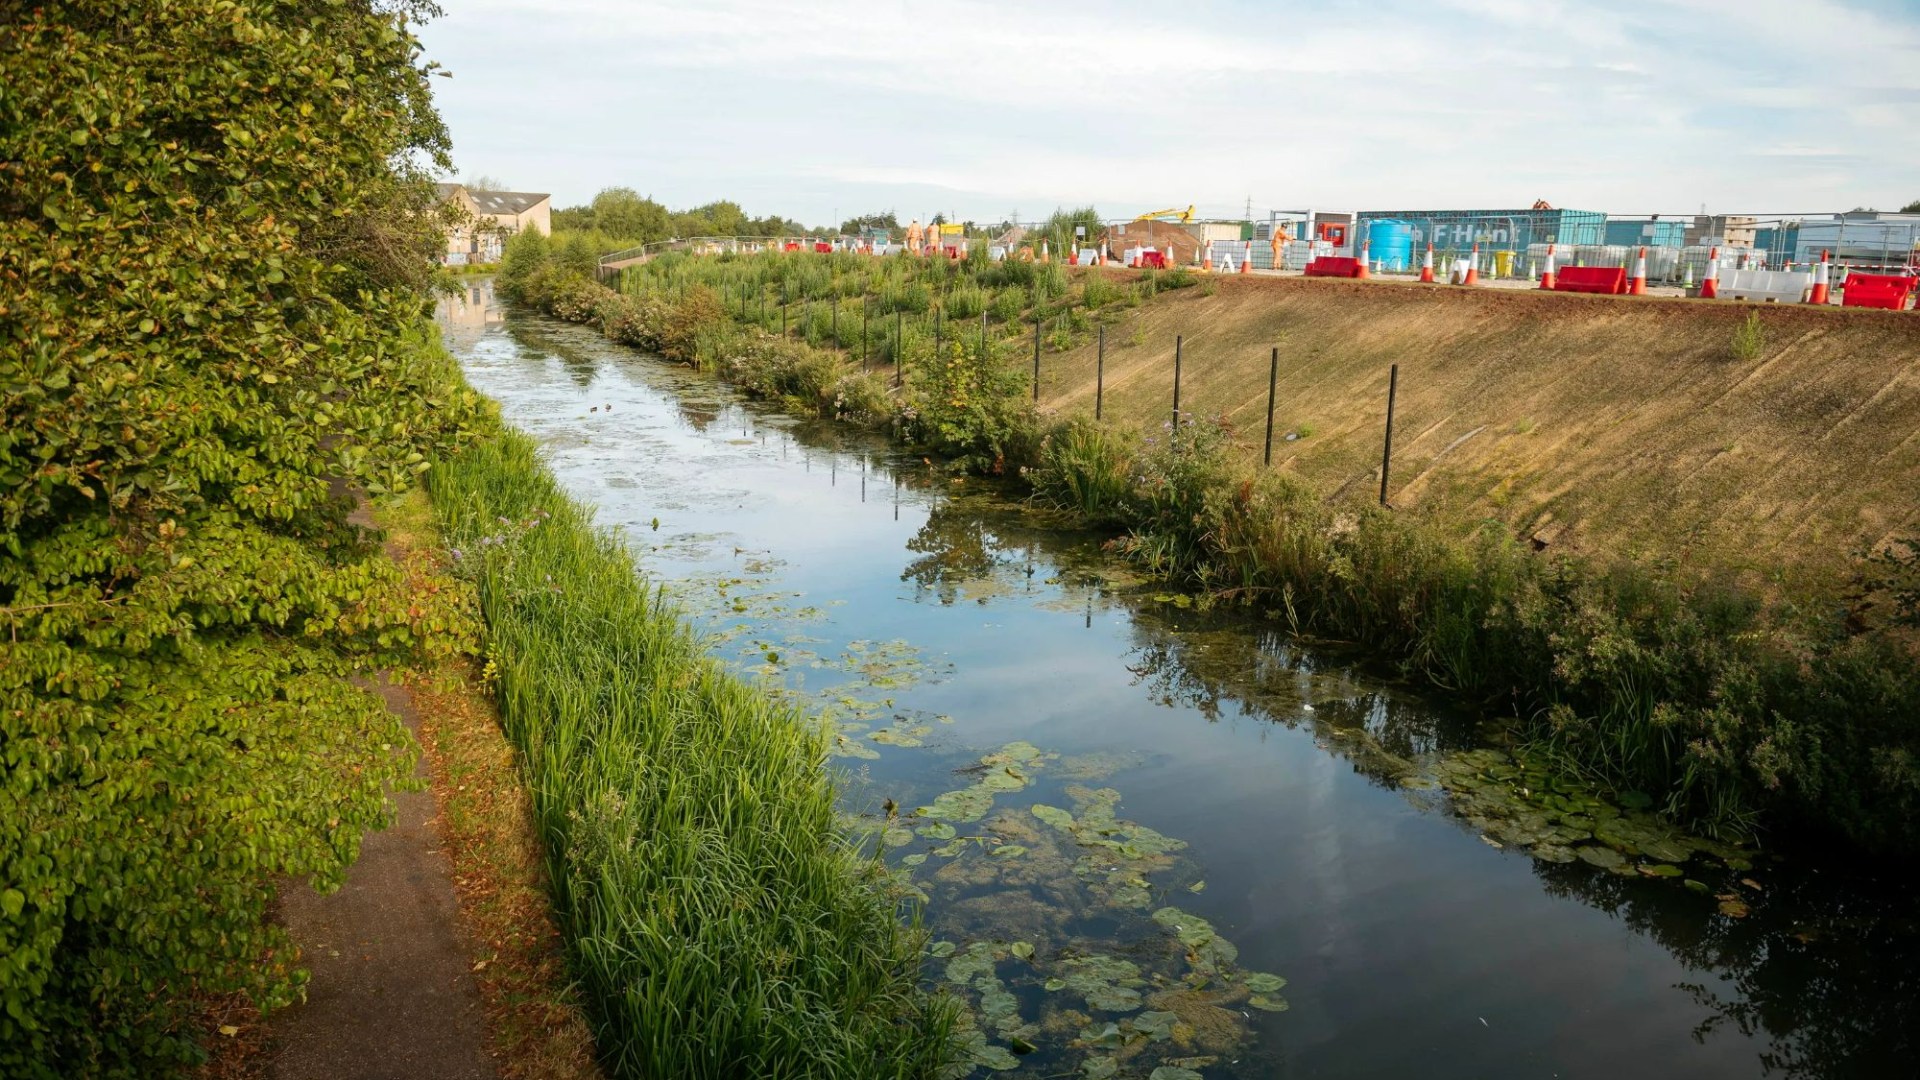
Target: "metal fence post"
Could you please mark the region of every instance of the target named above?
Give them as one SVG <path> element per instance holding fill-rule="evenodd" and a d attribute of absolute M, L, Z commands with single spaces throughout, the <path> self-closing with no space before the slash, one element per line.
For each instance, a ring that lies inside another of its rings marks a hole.
<path fill-rule="evenodd" d="M 895 384 L 896 388 L 903 386 L 904 378 L 904 360 L 903 315 L 901 311 L 896 309 L 896 329 L 894 351 L 896 374 Z"/>
<path fill-rule="evenodd" d="M 1397 389 L 1397 364 L 1393 364 L 1390 369 L 1390 381 L 1383 452 L 1381 485 L 1380 490 L 1380 505 L 1384 507 L 1388 505 L 1388 488 L 1392 441 L 1392 434 L 1395 400 Z"/>
<path fill-rule="evenodd" d="M 1174 369 L 1173 386 L 1172 415 L 1173 432 L 1177 436 L 1180 419 L 1180 392 L 1182 361 L 1183 341 L 1182 336 L 1177 335 Z"/>
<path fill-rule="evenodd" d="M 1275 401 L 1277 382 L 1278 346 L 1272 348 L 1270 362 L 1269 395 L 1266 415 L 1265 446 L 1263 464 L 1270 466 L 1273 444 Z"/>
<path fill-rule="evenodd" d="M 1096 370 L 1096 422 L 1102 418 L 1103 402 L 1104 367 L 1105 327 L 1104 323 L 1098 328 L 1098 340 Z"/>
<path fill-rule="evenodd" d="M 1040 390 L 1041 336 L 1042 319 L 1036 310 L 1034 330 L 1032 389 L 1032 399 L 1036 404 L 1039 400 Z"/>

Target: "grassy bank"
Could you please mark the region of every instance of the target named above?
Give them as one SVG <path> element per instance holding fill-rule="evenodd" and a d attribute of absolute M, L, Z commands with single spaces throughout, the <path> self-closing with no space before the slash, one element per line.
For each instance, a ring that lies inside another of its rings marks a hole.
<path fill-rule="evenodd" d="M 624 547 L 562 493 L 526 438 L 509 432 L 432 470 L 429 488 L 445 534 L 479 591 L 502 722 L 523 759 L 564 935 L 591 1013 L 604 1066 L 616 1076 L 919 1077 L 933 1075 L 949 1056 L 951 1014 L 916 988 L 922 935 L 903 924 L 881 864 L 860 854 L 839 829 L 823 731 L 723 670 L 644 581 Z"/>
<path fill-rule="evenodd" d="M 1687 825 L 1723 835 L 1771 826 L 1842 838 L 1867 850 L 1911 854 L 1917 849 L 1904 824 L 1920 804 L 1920 669 L 1915 660 L 1915 549 L 1894 542 L 1812 597 L 1783 583 L 1756 584 L 1714 565 L 1535 550 L 1496 519 L 1464 519 L 1437 506 L 1385 512 L 1357 492 L 1332 494 L 1303 478 L 1261 469 L 1225 423 L 1184 421 L 1178 432 L 1044 418 L 1028 404 L 1033 321 L 1042 322 L 1042 349 L 1070 350 L 1110 314 L 1154 310 L 1165 279 L 1119 285 L 1024 264 L 788 255 L 753 258 L 665 258 L 627 275 L 621 293 L 527 260 L 507 286 L 551 314 L 598 325 L 614 339 L 715 370 L 801 411 L 889 428 L 900 439 L 984 469 L 1023 472 L 1042 497 L 1126 534 L 1125 547 L 1154 570 L 1267 612 L 1300 631 L 1366 644 L 1458 698 L 1512 716 L 1531 750 L 1635 803 L 1647 799 Z M 989 332 L 947 337 L 938 318 L 980 311 L 990 312 Z M 787 335 L 781 335 L 774 296 L 788 297 Z M 1849 611 L 1824 602 L 1845 589 L 1856 601 Z M 1183 292 L 1174 304 L 1205 302 L 1206 287 Z M 858 317 L 876 309 L 898 314 L 898 322 Z M 899 355 L 905 371 L 876 368 Z M 920 302 L 936 310 L 906 318 Z"/>

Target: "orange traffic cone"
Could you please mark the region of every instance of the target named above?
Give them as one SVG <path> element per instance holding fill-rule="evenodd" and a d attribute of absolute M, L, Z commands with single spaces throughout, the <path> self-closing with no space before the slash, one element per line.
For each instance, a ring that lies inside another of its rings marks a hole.
<path fill-rule="evenodd" d="M 1714 247 L 1710 251 L 1709 260 L 1704 269 L 1699 295 L 1700 299 L 1717 299 L 1718 248 Z"/>
<path fill-rule="evenodd" d="M 1239 273 L 1248 275 L 1251 271 L 1252 257 L 1251 253 L 1253 244 L 1249 241 L 1244 244 L 1243 257 L 1239 267 Z"/>
<path fill-rule="evenodd" d="M 1370 241 L 1363 241 L 1358 264 L 1358 271 L 1356 275 L 1357 279 L 1368 279 L 1370 275 Z"/>
<path fill-rule="evenodd" d="M 1645 246 L 1639 248 L 1630 279 L 1628 289 L 1628 295 L 1637 296 L 1646 295 L 1647 263 Z"/>
<path fill-rule="evenodd" d="M 1813 283 L 1809 302 L 1816 305 L 1825 305 L 1830 303 L 1830 286 L 1829 251 L 1823 250 L 1820 262 L 1815 267 Z"/>
<path fill-rule="evenodd" d="M 1435 283 L 1434 266 L 1434 253 L 1433 246 L 1430 242 L 1426 247 L 1419 279 L 1421 283 Z"/>
<path fill-rule="evenodd" d="M 1468 286 L 1478 285 L 1478 244 L 1474 243 L 1472 247 L 1470 256 L 1462 284 Z"/>
<path fill-rule="evenodd" d="M 1556 286 L 1556 263 L 1555 258 L 1556 250 L 1555 245 L 1549 243 L 1546 255 L 1545 267 L 1541 275 L 1539 287 L 1543 290 L 1554 290 Z"/>
<path fill-rule="evenodd" d="M 1048 242 L 1043 239 L 1040 251 L 1039 260 L 1043 264 L 1050 261 Z"/>

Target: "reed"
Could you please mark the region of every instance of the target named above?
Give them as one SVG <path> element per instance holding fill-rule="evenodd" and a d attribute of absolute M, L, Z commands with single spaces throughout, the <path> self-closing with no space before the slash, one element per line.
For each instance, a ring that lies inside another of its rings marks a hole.
<path fill-rule="evenodd" d="M 726 672 L 638 572 L 626 548 L 559 489 L 529 439 L 510 431 L 432 470 L 432 501 L 459 562 L 478 585 L 506 734 L 521 751 L 573 970 L 585 990 L 603 1062 L 612 1075 L 638 1077 L 925 1077 L 951 1061 L 953 1012 L 915 987 L 923 937 L 891 889 L 883 867 L 839 829 L 823 728 Z"/>

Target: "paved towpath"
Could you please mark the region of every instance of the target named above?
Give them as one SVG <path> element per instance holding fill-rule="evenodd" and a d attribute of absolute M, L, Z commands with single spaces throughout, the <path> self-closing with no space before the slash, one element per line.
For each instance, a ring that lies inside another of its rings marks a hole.
<path fill-rule="evenodd" d="M 472 973 L 472 952 L 460 936 L 456 894 L 436 823 L 437 805 L 431 790 L 395 794 L 397 819 L 393 827 L 367 836 L 341 890 L 321 898 L 303 883 L 288 889 L 282 899 L 280 918 L 304 952 L 303 961 L 312 972 L 307 1001 L 270 1019 L 270 1076 L 275 1080 L 488 1080 L 497 1075 L 489 1056 L 480 998 Z M 418 736 L 418 717 L 406 688 L 383 684 L 377 690 Z M 416 774 L 425 777 L 424 760 Z"/>

